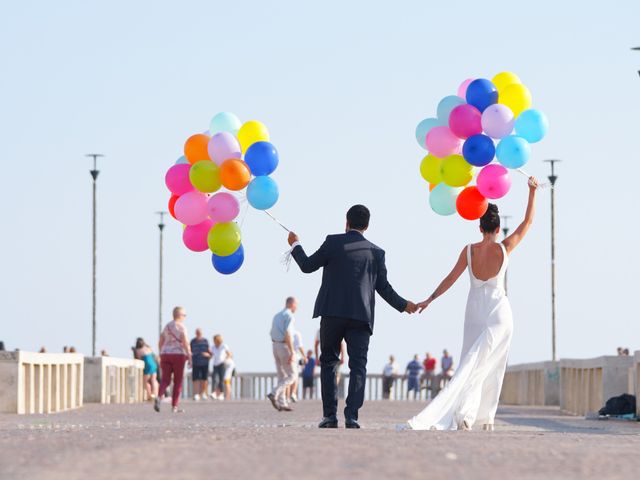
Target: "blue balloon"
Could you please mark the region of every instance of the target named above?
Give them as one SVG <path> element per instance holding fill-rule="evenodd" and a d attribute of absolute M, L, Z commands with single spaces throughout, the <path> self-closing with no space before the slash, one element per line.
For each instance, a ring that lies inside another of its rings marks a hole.
<path fill-rule="evenodd" d="M 497 89 L 493 83 L 486 79 L 476 79 L 469 84 L 466 93 L 466 101 L 482 112 L 489 106 L 498 102 L 498 93 Z"/>
<path fill-rule="evenodd" d="M 258 176 L 250 182 L 247 188 L 247 198 L 251 206 L 259 210 L 266 210 L 272 207 L 277 201 L 279 197 L 279 190 L 277 184 L 271 177 L 265 176 Z"/>
<path fill-rule="evenodd" d="M 426 150 L 426 135 L 433 127 L 437 126 L 441 126 L 444 124 L 435 118 L 428 118 L 423 120 L 417 125 L 416 130 L 416 139 L 418 143 L 422 148 Z"/>
<path fill-rule="evenodd" d="M 535 143 L 543 139 L 548 130 L 548 121 L 545 115 L 540 111 L 536 109 L 529 109 L 522 112 L 518 117 L 515 123 L 515 130 L 517 135 L 522 137 L 531 143 Z"/>
<path fill-rule="evenodd" d="M 187 164 L 189 163 L 184 155 L 183 155 L 176 160 L 175 164 Z"/>
<path fill-rule="evenodd" d="M 505 167 L 513 169 L 519 168 L 526 164 L 530 156 L 530 144 L 522 137 L 514 135 L 509 135 L 500 140 L 496 149 L 496 155 L 499 162 Z"/>
<path fill-rule="evenodd" d="M 279 161 L 278 153 L 274 145 L 269 142 L 263 141 L 253 143 L 246 152 L 244 159 L 254 176 L 264 176 L 269 175 L 274 172 L 278 165 Z"/>
<path fill-rule="evenodd" d="M 455 95 L 451 95 L 443 98 L 439 103 L 437 107 L 437 116 L 439 121 L 441 125 L 448 125 L 449 121 L 449 117 L 452 110 L 458 106 L 465 103 L 464 99 Z"/>
<path fill-rule="evenodd" d="M 244 262 L 244 249 L 241 243 L 239 247 L 235 252 L 228 256 L 219 256 L 215 254 L 212 254 L 212 263 L 215 270 L 222 274 L 228 275 L 237 272 Z"/>
<path fill-rule="evenodd" d="M 462 152 L 464 157 L 467 162 L 474 166 L 481 167 L 490 163 L 493 159 L 495 155 L 495 146 L 492 139 L 486 135 L 481 134 L 477 134 L 468 138 L 464 143 Z"/>
<path fill-rule="evenodd" d="M 447 216 L 455 214 L 457 210 L 456 205 L 456 201 L 459 194 L 462 190 L 462 188 L 457 188 L 451 187 L 443 183 L 440 183 L 430 192 L 429 201 L 431 207 L 434 211 L 436 213 L 443 216 Z"/>

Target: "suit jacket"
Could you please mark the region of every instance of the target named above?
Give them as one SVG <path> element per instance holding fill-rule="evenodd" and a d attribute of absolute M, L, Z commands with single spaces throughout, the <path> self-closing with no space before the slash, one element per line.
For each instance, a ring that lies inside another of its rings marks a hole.
<path fill-rule="evenodd" d="M 303 273 L 311 273 L 323 267 L 322 283 L 315 304 L 314 317 L 322 316 L 347 318 L 367 322 L 373 332 L 376 291 L 387 303 L 400 312 L 405 310 L 407 301 L 398 295 L 388 281 L 384 250 L 365 239 L 363 235 L 356 231 L 350 231 L 344 234 L 329 235 L 319 249 L 308 257 L 301 245 L 297 245 L 291 253 Z"/>

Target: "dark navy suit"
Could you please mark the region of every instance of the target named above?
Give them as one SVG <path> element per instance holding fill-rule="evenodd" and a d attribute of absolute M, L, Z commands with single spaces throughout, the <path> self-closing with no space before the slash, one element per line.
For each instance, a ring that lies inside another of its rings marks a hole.
<path fill-rule="evenodd" d="M 364 399 L 366 368 L 369 339 L 374 330 L 375 292 L 400 313 L 406 309 L 407 301 L 398 295 L 388 281 L 384 251 L 364 238 L 362 234 L 353 230 L 343 234 L 329 235 L 315 254 L 307 256 L 302 246 L 297 245 L 291 253 L 303 273 L 311 273 L 323 267 L 322 283 L 314 307 L 314 317 L 321 317 L 320 340 L 322 353 L 320 358 L 323 407 L 325 418 L 337 415 L 337 389 L 335 373 L 339 367 L 340 345 L 344 338 L 347 344 L 350 372 L 349 391 L 344 412 L 346 418 L 356 420 Z"/>

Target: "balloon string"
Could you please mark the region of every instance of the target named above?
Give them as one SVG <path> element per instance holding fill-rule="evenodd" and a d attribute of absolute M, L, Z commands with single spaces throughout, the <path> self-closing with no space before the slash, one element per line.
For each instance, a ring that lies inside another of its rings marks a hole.
<path fill-rule="evenodd" d="M 517 168 L 516 170 L 523 175 L 528 178 L 532 177 L 525 171 L 521 168 Z M 538 189 L 551 187 L 551 184 L 549 183 L 545 183 L 541 184 L 538 184 Z"/>
<path fill-rule="evenodd" d="M 285 231 L 290 232 L 292 231 L 286 227 L 279 221 L 270 213 L 266 210 L 263 210 L 265 214 L 266 214 L 281 227 L 282 227 Z"/>

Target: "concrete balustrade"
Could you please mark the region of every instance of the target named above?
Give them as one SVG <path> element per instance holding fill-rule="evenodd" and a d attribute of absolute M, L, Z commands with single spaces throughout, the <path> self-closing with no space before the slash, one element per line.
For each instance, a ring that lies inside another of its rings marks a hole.
<path fill-rule="evenodd" d="M 549 362 L 541 362 L 509 366 L 505 374 L 500 400 L 502 404 L 519 405 L 525 405 L 556 406 L 560 404 L 560 379 L 558 362 L 547 361 Z"/>
<path fill-rule="evenodd" d="M 0 383 L 2 387 L 0 391 L 0 412 L 21 414 L 52 413 L 81 407 L 83 403 L 83 355 L 77 354 L 60 354 L 38 353 L 20 351 L 18 352 L 0 352 Z"/>
<path fill-rule="evenodd" d="M 628 356 L 604 356 L 596 358 L 583 360 L 569 359 L 560 361 L 560 406 L 562 410 L 578 415 L 584 415 L 591 412 L 597 412 L 609 398 L 626 393 L 635 393 L 629 385 L 629 369 L 634 367 L 634 357 Z"/>
<path fill-rule="evenodd" d="M 143 378 L 144 362 L 140 360 L 109 357 L 86 357 L 84 361 L 84 401 L 88 403 L 100 403 L 104 404 L 117 403 L 135 403 L 144 401 L 144 389 Z"/>
<path fill-rule="evenodd" d="M 640 419 L 640 351 L 636 351 L 633 358 L 633 366 L 632 371 L 633 377 L 633 391 L 635 392 L 636 400 L 636 416 Z"/>

